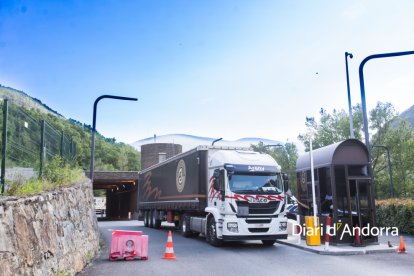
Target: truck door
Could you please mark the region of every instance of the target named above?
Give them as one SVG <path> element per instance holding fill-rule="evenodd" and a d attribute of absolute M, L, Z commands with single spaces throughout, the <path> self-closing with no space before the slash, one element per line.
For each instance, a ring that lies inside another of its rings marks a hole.
<path fill-rule="evenodd" d="M 218 208 L 222 215 L 225 211 L 224 199 L 225 197 L 225 170 L 223 169 L 216 169 L 215 171 L 214 169 L 213 182 L 213 192 L 210 193 L 211 199 L 214 207 Z"/>

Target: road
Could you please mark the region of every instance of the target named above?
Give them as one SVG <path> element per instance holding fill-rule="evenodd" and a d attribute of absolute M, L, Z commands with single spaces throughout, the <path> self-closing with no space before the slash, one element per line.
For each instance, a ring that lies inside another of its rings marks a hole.
<path fill-rule="evenodd" d="M 316 275 L 394 275 L 414 275 L 414 237 L 405 237 L 408 250 L 407 254 L 388 253 L 365 255 L 343 256 L 324 256 L 279 244 L 269 247 L 265 247 L 259 242 L 239 242 L 229 243 L 219 248 L 213 247 L 206 243 L 203 237 L 195 238 L 183 238 L 179 232 L 168 225 L 158 230 L 143 227 L 143 222 L 131 221 L 103 221 L 98 224 L 105 243 L 100 255 L 79 275 L 195 275 L 199 276 L 206 275 Z M 149 236 L 149 260 L 119 261 L 110 262 L 108 259 L 111 233 L 113 229 L 123 230 L 142 231 Z M 161 259 L 164 254 L 168 231 L 173 229 L 173 237 L 174 251 L 177 259 L 172 261 Z M 398 237 L 386 238 L 391 241 L 394 245 L 398 245 Z"/>

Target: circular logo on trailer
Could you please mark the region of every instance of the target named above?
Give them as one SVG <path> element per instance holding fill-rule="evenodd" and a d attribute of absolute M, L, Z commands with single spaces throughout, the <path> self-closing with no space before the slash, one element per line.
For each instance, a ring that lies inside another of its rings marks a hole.
<path fill-rule="evenodd" d="M 185 184 L 186 174 L 186 168 L 184 160 L 180 160 L 177 167 L 176 174 L 176 185 L 178 192 L 182 192 L 184 188 Z"/>

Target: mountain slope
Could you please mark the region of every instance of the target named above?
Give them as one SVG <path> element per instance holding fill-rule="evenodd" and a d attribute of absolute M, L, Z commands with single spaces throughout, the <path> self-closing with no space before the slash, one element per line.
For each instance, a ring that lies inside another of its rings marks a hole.
<path fill-rule="evenodd" d="M 59 116 L 63 116 L 57 112 L 46 105 L 39 100 L 28 95 L 22 91 L 17 90 L 9 87 L 4 86 L 0 84 L 0 99 L 7 99 L 11 101 L 15 104 L 21 107 L 23 107 L 27 109 L 33 109 L 38 112 L 43 113 L 48 113 Z"/>
<path fill-rule="evenodd" d="M 401 113 L 399 117 L 409 122 L 414 129 L 414 105 L 408 109 Z"/>

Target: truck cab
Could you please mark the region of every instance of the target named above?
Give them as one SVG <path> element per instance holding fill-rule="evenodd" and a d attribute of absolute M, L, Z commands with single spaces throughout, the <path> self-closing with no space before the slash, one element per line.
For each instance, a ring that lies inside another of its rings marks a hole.
<path fill-rule="evenodd" d="M 235 150 L 209 149 L 208 170 L 209 179 L 207 189 L 206 226 L 205 233 L 207 241 L 213 245 L 219 245 L 224 241 L 251 240 L 261 240 L 264 245 L 273 245 L 277 239 L 287 239 L 287 219 L 285 215 L 285 197 L 284 192 L 287 185 L 287 179 L 281 172 L 281 168 L 271 156 L 247 150 Z"/>

